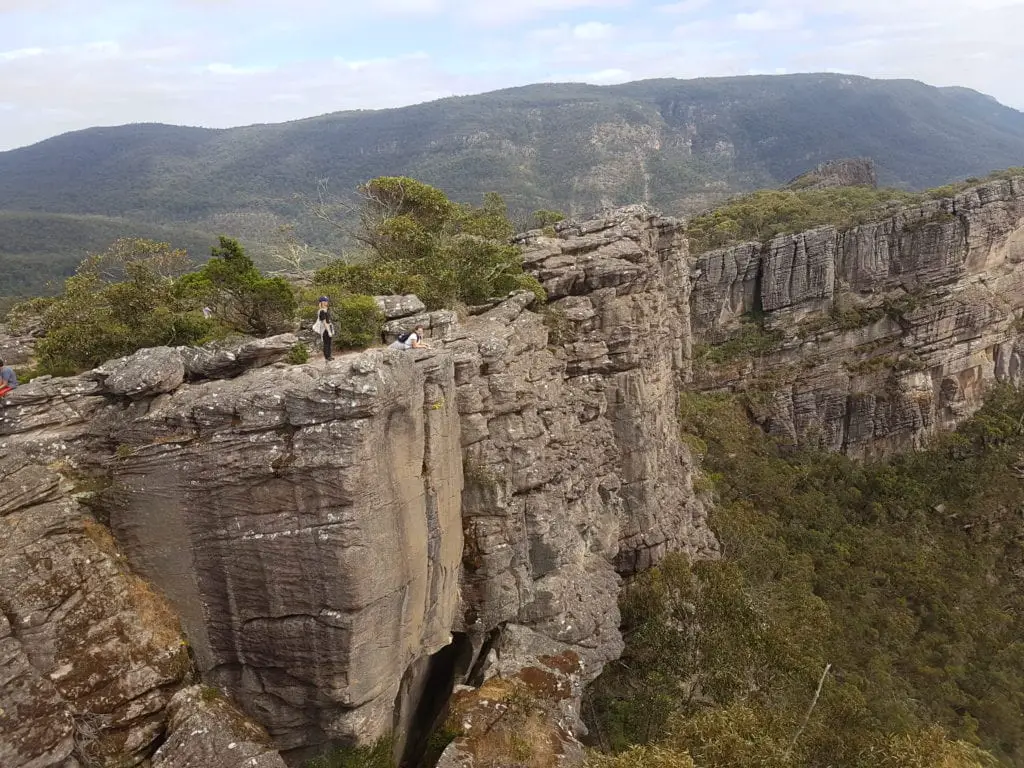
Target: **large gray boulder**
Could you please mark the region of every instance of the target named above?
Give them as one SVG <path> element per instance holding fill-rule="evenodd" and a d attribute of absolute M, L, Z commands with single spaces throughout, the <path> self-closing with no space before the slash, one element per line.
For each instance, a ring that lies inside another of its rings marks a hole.
<path fill-rule="evenodd" d="M 167 708 L 168 720 L 168 735 L 152 759 L 152 768 L 202 768 L 209 765 L 218 768 L 285 768 L 285 763 L 277 752 L 271 747 L 269 737 L 264 730 L 250 721 L 217 689 L 206 686 L 192 686 L 178 692 L 171 700 Z"/>

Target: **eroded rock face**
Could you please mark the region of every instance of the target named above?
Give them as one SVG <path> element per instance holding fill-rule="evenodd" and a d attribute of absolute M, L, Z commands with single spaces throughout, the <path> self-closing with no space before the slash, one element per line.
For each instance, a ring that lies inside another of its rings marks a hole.
<path fill-rule="evenodd" d="M 201 373 L 231 375 L 246 350 L 222 351 L 214 355 L 192 350 L 148 349 L 77 378 L 36 380 L 18 389 L 6 402 L 0 445 L 39 463 L 66 460 L 84 471 L 101 469 L 111 485 L 102 498 L 114 532 L 133 567 L 157 584 L 180 613 L 200 674 L 241 701 L 246 711 L 267 725 L 280 749 L 375 737 L 390 729 L 397 690 L 407 666 L 449 644 L 459 598 L 462 468 L 452 355 L 437 353 L 418 360 L 397 352 L 370 351 L 326 366 L 266 364 L 237 377 L 185 382 Z M 285 354 L 295 339 L 287 336 L 261 342 L 259 348 Z"/>
<path fill-rule="evenodd" d="M 38 463 L 62 461 L 109 479 L 101 502 L 128 561 L 166 595 L 181 617 L 198 671 L 268 729 L 276 748 L 293 750 L 376 738 L 420 709 L 434 655 L 457 641 L 470 650 L 456 674 L 466 674 L 484 648 L 507 660 L 528 656 L 507 651 L 518 627 L 550 651 L 571 650 L 579 662 L 571 674 L 576 690 L 621 651 L 616 600 L 620 574 L 646 567 L 674 548 L 712 557 L 716 547 L 690 483 L 693 464 L 677 437 L 677 383 L 685 377 L 689 339 L 687 261 L 677 227 L 640 209 L 566 232 L 566 240 L 533 239 L 528 259 L 548 288 L 555 308 L 546 317 L 529 310 L 534 296 L 521 293 L 460 325 L 452 312 L 423 315 L 432 348 L 402 352 L 379 350 L 294 367 L 278 362 L 296 340 L 288 335 L 231 350 L 150 349 L 72 379 L 38 379 L 18 389 L 5 403 L 0 445 Z M 397 323 L 421 322 L 415 314 Z"/>
<path fill-rule="evenodd" d="M 776 238 L 764 246 L 754 243 L 709 252 L 697 258 L 692 308 L 695 341 L 718 344 L 741 332 L 745 315 L 762 314 L 764 329 L 778 337 L 756 351 L 710 365 L 697 361 L 694 385 L 703 389 L 725 387 L 747 392 L 755 414 L 771 432 L 795 442 L 812 443 L 858 456 L 875 456 L 915 447 L 934 430 L 953 428 L 980 407 L 984 391 L 995 382 L 1020 383 L 1024 325 L 1024 178 L 986 184 L 956 197 L 906 209 L 891 218 L 841 233 L 829 227 Z"/>
<path fill-rule="evenodd" d="M 174 615 L 151 589 L 128 572 L 109 535 L 74 498 L 68 496 L 67 481 L 53 471 L 0 448 L 0 681 L 0 766 L 73 766 L 76 759 L 95 765 L 134 765 L 150 754 L 163 730 L 163 709 L 188 672 L 188 656 Z"/>
<path fill-rule="evenodd" d="M 868 158 L 848 158 L 820 164 L 810 171 L 795 178 L 785 186 L 789 189 L 824 189 L 838 187 L 855 186 L 877 188 L 877 173 L 873 161 Z"/>

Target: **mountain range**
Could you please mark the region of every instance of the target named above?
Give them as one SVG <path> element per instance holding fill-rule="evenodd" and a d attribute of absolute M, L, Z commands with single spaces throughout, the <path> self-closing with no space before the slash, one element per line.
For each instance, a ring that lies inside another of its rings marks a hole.
<path fill-rule="evenodd" d="M 502 192 L 515 213 L 548 207 L 576 214 L 607 206 L 643 201 L 672 214 L 693 212 L 738 191 L 778 186 L 819 163 L 842 157 L 868 157 L 875 161 L 880 184 L 917 189 L 1024 163 L 1024 114 L 966 88 L 938 88 L 907 80 L 877 80 L 835 73 L 684 80 L 663 79 L 608 86 L 541 84 L 387 110 L 342 112 L 286 123 L 217 130 L 142 123 L 74 132 L 0 154 L 0 295 L 40 290 L 40 280 L 67 272 L 85 250 L 103 246 L 113 232 L 159 237 L 191 246 L 220 231 L 253 243 L 264 242 L 279 226 L 296 222 L 306 239 L 330 238 L 313 228 L 300 200 L 316 194 L 318 181 L 327 178 L 331 192 L 346 193 L 374 175 L 409 175 L 435 185 L 460 201 L 478 201 L 486 191 Z"/>

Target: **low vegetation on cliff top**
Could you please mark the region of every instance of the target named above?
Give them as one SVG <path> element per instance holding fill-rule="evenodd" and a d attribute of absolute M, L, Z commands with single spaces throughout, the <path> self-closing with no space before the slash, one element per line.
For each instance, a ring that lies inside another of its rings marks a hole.
<path fill-rule="evenodd" d="M 1024 393 L 995 390 L 982 410 L 956 433 L 939 438 L 928 450 L 865 466 L 841 456 L 816 452 L 787 452 L 750 423 L 739 404 L 724 396 L 685 396 L 682 409 L 689 442 L 705 454 L 704 467 L 718 497 L 712 520 L 723 546 L 724 560 L 690 565 L 678 556 L 634 580 L 622 594 L 627 652 L 597 680 L 584 707 L 596 746 L 608 755 L 593 758 L 595 768 L 662 766 L 800 768 L 826 765 L 864 767 L 1024 765 L 1024 552 L 1019 543 L 1024 532 Z"/>
<path fill-rule="evenodd" d="M 46 334 L 37 347 L 37 365 L 29 374 L 70 375 L 146 347 L 199 344 L 232 334 L 260 336 L 291 330 L 314 317 L 317 297 L 324 292 L 332 298 L 336 330 L 335 343 L 339 349 L 361 349 L 378 342 L 383 318 L 372 295 L 415 293 L 432 309 L 485 302 L 518 289 L 531 290 L 543 301 L 544 293 L 536 279 L 524 273 L 518 247 L 511 244 L 512 227 L 503 199 L 492 193 L 480 207 L 455 204 L 438 190 L 408 178 L 387 177 L 373 180 L 362 187 L 362 224 L 357 234 L 365 249 L 357 259 L 335 262 L 316 272 L 312 287 L 298 288 L 283 278 L 261 274 L 238 241 L 221 236 L 208 261 L 196 269 L 185 252 L 163 243 L 131 238 L 118 240 L 104 251 L 89 256 L 65 282 L 61 295 L 22 302 L 11 310 L 9 319 L 14 329 L 37 329 Z"/>
<path fill-rule="evenodd" d="M 797 233 L 820 226 L 831 225 L 843 230 L 881 218 L 899 207 L 952 196 L 984 181 L 1024 176 L 1024 168 L 1017 167 L 995 172 L 983 179 L 974 178 L 919 193 L 893 189 L 874 189 L 863 187 L 799 190 L 763 190 L 739 197 L 691 220 L 687 227 L 692 252 L 697 253 L 749 241 L 766 242 L 777 235 Z"/>

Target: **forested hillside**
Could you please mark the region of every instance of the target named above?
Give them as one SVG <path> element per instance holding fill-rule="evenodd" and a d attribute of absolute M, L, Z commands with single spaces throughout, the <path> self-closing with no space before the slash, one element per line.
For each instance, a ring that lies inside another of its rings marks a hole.
<path fill-rule="evenodd" d="M 680 558 L 634 580 L 622 598 L 627 650 L 595 683 L 588 708 L 595 746 L 619 753 L 633 745 L 661 745 L 661 763 L 643 750 L 593 764 L 608 768 L 692 765 L 699 768 L 832 766 L 965 768 L 997 764 L 971 745 L 982 747 L 1004 765 L 1024 765 L 1024 647 L 1021 520 L 1024 491 L 1024 396 L 1010 388 L 994 390 L 983 410 L 955 434 L 943 436 L 925 451 L 866 466 L 839 455 L 782 448 L 749 422 L 741 402 L 726 396 L 684 395 L 682 406 L 687 441 L 704 459 L 707 487 L 716 497 L 713 524 L 723 544 L 724 560 L 689 566 Z"/>
<path fill-rule="evenodd" d="M 940 89 L 912 81 L 886 81 L 822 74 L 646 81 L 615 86 L 537 85 L 389 110 L 336 113 L 289 123 L 218 131 L 146 124 L 97 129 L 68 134 L 0 155 L 0 209 L 127 216 L 156 221 L 206 222 L 215 216 L 245 211 L 292 218 L 300 209 L 294 195 L 314 193 L 316 179 L 328 177 L 334 190 L 348 190 L 374 176 L 404 174 L 437 185 L 458 200 L 477 199 L 487 191 L 501 191 L 514 211 L 553 207 L 577 213 L 606 204 L 646 201 L 672 214 L 724 193 L 777 186 L 824 160 L 860 156 L 875 160 L 882 185 L 922 188 L 1020 163 L 1024 155 L 1024 115 L 967 89 Z"/>

